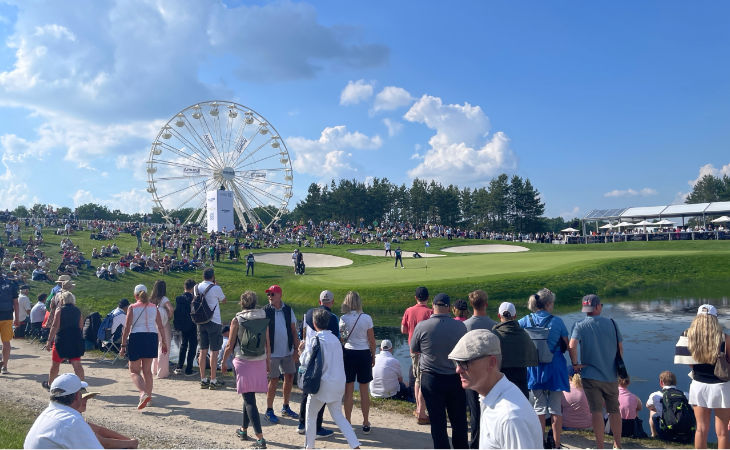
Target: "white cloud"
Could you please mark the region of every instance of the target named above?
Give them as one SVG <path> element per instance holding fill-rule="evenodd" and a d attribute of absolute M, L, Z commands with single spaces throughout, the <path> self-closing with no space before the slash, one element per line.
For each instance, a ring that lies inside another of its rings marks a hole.
<path fill-rule="evenodd" d="M 152 210 L 153 203 L 149 194 L 143 189 L 133 189 L 112 194 L 109 198 L 99 198 L 90 191 L 82 189 L 78 189 L 72 196 L 73 204 L 73 208 L 89 203 L 93 203 L 105 206 L 112 211 L 117 209 L 123 212 L 132 213 L 147 213 Z"/>
<path fill-rule="evenodd" d="M 501 171 L 512 170 L 516 167 L 516 160 L 509 146 L 509 139 L 505 133 L 497 132 L 490 139 L 486 139 L 490 128 L 489 120 L 479 106 L 450 104 L 445 106 L 440 98 L 424 95 L 409 110 L 404 116 L 405 120 L 424 124 L 437 132 L 429 141 L 430 148 L 422 155 L 423 159 L 420 164 L 408 172 L 408 176 L 435 180 L 445 184 L 487 184 L 488 179 Z"/>
<path fill-rule="evenodd" d="M 388 130 L 388 134 L 391 138 L 392 137 L 396 135 L 402 130 L 403 126 L 403 124 L 397 121 L 387 118 L 386 118 L 382 120 Z"/>
<path fill-rule="evenodd" d="M 387 86 L 376 95 L 373 108 L 375 112 L 380 111 L 391 110 L 410 105 L 414 99 L 408 91 L 402 88 L 393 86 Z"/>
<path fill-rule="evenodd" d="M 342 91 L 340 95 L 340 105 L 351 105 L 359 103 L 368 99 L 373 95 L 373 84 L 362 79 L 355 81 L 349 81 L 345 88 Z"/>
<path fill-rule="evenodd" d="M 563 219 L 568 220 L 578 217 L 579 211 L 580 213 L 580 209 L 578 206 L 574 206 L 570 211 L 565 211 L 560 213 L 560 215 Z"/>
<path fill-rule="evenodd" d="M 627 197 L 644 196 L 648 196 L 657 195 L 657 190 L 650 188 L 645 188 L 638 190 L 630 189 L 620 190 L 617 189 L 604 193 L 604 197 L 611 198 Z"/>
<path fill-rule="evenodd" d="M 698 176 L 696 179 L 688 181 L 689 186 L 693 188 L 697 182 L 701 180 L 705 175 L 711 175 L 717 177 L 730 176 L 730 163 L 721 167 L 720 169 L 715 168 L 713 164 L 709 163 L 701 167 L 700 167 Z"/>
<path fill-rule="evenodd" d="M 410 158 L 412 160 L 420 160 L 424 159 L 424 156 L 417 152 L 415 153 L 413 153 Z"/>
<path fill-rule="evenodd" d="M 288 146 L 293 152 L 292 163 L 294 170 L 322 177 L 337 177 L 348 172 L 355 172 L 356 168 L 351 164 L 352 154 L 349 150 L 357 150 L 376 149 L 382 147 L 382 140 L 379 136 L 369 137 L 359 132 L 349 132 L 344 125 L 324 128 L 318 140 L 312 140 L 301 137 L 291 137 L 286 140 Z"/>
<path fill-rule="evenodd" d="M 16 177 L 5 163 L 6 172 L 0 176 L 0 209 L 4 209 L 12 210 L 21 205 L 32 205 L 39 202 L 38 197 L 29 195 L 30 190 L 28 184 L 24 182 L 15 182 Z"/>
<path fill-rule="evenodd" d="M 12 35 L 5 43 L 16 53 L 11 69 L 0 73 L 0 104 L 27 107 L 35 111 L 54 111 L 98 121 L 114 121 L 167 116 L 170 112 L 200 99 L 232 95 L 225 80 L 233 78 L 262 82 L 311 78 L 323 70 L 344 68 L 366 68 L 381 65 L 387 61 L 389 50 L 383 45 L 364 42 L 356 26 L 327 26 L 320 23 L 315 8 L 309 4 L 286 1 L 228 7 L 219 0 L 115 0 L 104 2 L 89 0 L 76 2 L 74 7 L 51 0 L 17 3 L 18 12 Z M 212 85 L 200 80 L 199 74 L 206 65 L 216 64 L 224 59 L 226 69 Z"/>

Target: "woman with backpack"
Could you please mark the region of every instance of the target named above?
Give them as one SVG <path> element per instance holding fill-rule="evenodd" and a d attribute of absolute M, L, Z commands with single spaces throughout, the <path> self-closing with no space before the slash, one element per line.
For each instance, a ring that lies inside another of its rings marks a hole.
<path fill-rule="evenodd" d="M 532 312 L 518 321 L 523 328 L 545 328 L 549 330 L 547 336 L 547 346 L 552 355 L 551 362 L 542 362 L 537 366 L 528 368 L 528 388 L 532 391 L 534 400 L 533 406 L 536 412 L 544 430 L 546 421 L 546 414 L 550 412 L 551 420 L 553 446 L 559 449 L 561 441 L 562 421 L 562 409 L 561 404 L 563 396 L 562 392 L 570 392 L 567 363 L 563 354 L 568 346 L 568 331 L 562 319 L 552 315 L 555 299 L 555 295 L 548 288 L 544 288 L 529 297 L 528 307 Z M 551 441 L 549 434 L 545 441 Z"/>
<path fill-rule="evenodd" d="M 718 439 L 717 448 L 728 448 L 728 424 L 730 420 L 730 381 L 722 380 L 715 375 L 718 357 L 730 361 L 728 354 L 730 343 L 730 336 L 725 333 L 717 318 L 717 310 L 713 305 L 704 304 L 699 307 L 696 316 L 687 332 L 688 342 L 688 348 L 692 357 L 697 363 L 692 366 L 692 380 L 689 391 L 689 402 L 693 407 L 696 419 L 695 448 L 707 448 L 707 439 L 710 426 L 710 419 L 713 409 L 715 413 L 715 429 Z"/>
<path fill-rule="evenodd" d="M 152 362 L 158 353 L 158 343 L 162 343 L 162 352 L 167 353 L 168 349 L 163 338 L 160 334 L 164 327 L 158 309 L 149 300 L 146 286 L 141 284 L 134 287 L 135 304 L 129 306 L 123 333 L 120 356 L 128 355 L 129 363 L 129 369 L 132 380 L 140 393 L 140 398 L 137 409 L 143 409 L 150 403 L 153 386 Z"/>
<path fill-rule="evenodd" d="M 268 329 L 269 321 L 263 309 L 257 308 L 257 297 L 254 291 L 246 291 L 241 295 L 240 302 L 241 310 L 231 321 L 229 334 L 230 338 L 224 352 L 221 369 L 224 374 L 227 370 L 227 359 L 234 354 L 233 365 L 235 370 L 237 392 L 243 396 L 243 417 L 242 426 L 236 430 L 236 435 L 242 440 L 248 440 L 247 428 L 251 422 L 257 439 L 254 448 L 266 448 L 266 442 L 264 438 L 256 402 L 255 393 L 266 393 L 268 389 L 268 379 L 267 375 L 271 354 Z"/>
<path fill-rule="evenodd" d="M 169 377 L 169 352 L 162 353 L 163 343 L 168 350 L 170 347 L 172 335 L 171 320 L 174 313 L 170 300 L 166 296 L 166 282 L 162 280 L 157 280 L 154 284 L 150 298 L 150 302 L 156 306 L 159 312 L 163 328 L 158 331 L 162 339 L 158 346 L 158 355 L 153 361 L 152 370 L 154 375 L 160 379 Z"/>

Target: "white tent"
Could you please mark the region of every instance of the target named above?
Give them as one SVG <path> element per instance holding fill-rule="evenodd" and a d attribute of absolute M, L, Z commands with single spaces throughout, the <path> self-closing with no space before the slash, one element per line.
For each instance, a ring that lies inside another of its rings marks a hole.
<path fill-rule="evenodd" d="M 609 223 L 609 224 L 604 225 L 598 228 L 603 229 L 610 229 L 615 227 L 615 226 Z"/>
<path fill-rule="evenodd" d="M 615 225 L 614 226 L 618 228 L 623 227 L 627 227 L 634 226 L 634 223 L 628 222 L 621 222 Z"/>
<path fill-rule="evenodd" d="M 713 223 L 725 223 L 730 222 L 730 217 L 726 216 L 722 216 L 718 218 L 711 221 Z"/>
<path fill-rule="evenodd" d="M 655 223 L 655 225 L 666 226 L 675 225 L 674 222 L 671 221 L 666 219 L 663 219 Z"/>
<path fill-rule="evenodd" d="M 569 227 L 560 231 L 563 233 L 569 233 L 578 232 L 580 231 L 571 227 Z"/>

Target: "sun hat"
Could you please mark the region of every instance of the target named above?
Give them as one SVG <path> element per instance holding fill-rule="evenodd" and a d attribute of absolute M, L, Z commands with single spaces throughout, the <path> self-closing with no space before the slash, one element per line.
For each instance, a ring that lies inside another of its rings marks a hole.
<path fill-rule="evenodd" d="M 697 315 L 705 314 L 712 315 L 716 317 L 718 316 L 718 313 L 717 308 L 710 304 L 704 304 L 698 307 Z"/>
<path fill-rule="evenodd" d="M 505 302 L 501 303 L 498 310 L 498 314 L 503 317 L 508 318 L 512 318 L 516 317 L 516 309 L 514 305 L 512 303 L 508 302 Z"/>
<path fill-rule="evenodd" d="M 454 348 L 448 356 L 449 360 L 462 361 L 468 361 L 489 355 L 501 355 L 501 347 L 499 338 L 495 334 L 488 330 L 484 329 L 477 329 L 468 332 L 458 341 Z"/>
<path fill-rule="evenodd" d="M 76 287 L 76 284 L 71 281 L 64 281 L 61 285 L 62 289 L 68 291 L 69 291 Z"/>
<path fill-rule="evenodd" d="M 134 295 L 136 295 L 140 293 L 140 292 L 144 292 L 147 293 L 147 289 L 145 285 L 141 284 L 137 285 L 136 285 L 134 289 Z"/>
<path fill-rule="evenodd" d="M 81 381 L 78 376 L 72 373 L 64 373 L 54 379 L 50 387 L 51 394 L 55 397 L 60 397 L 73 394 L 84 388 L 88 387 L 88 383 Z"/>
<path fill-rule="evenodd" d="M 61 283 L 72 280 L 70 275 L 63 274 L 65 275 L 58 276 L 60 277 L 56 280 L 56 283 Z"/>

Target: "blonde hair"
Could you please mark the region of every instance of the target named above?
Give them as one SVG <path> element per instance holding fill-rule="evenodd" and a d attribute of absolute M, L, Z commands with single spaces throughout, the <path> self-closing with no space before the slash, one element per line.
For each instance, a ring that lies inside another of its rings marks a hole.
<path fill-rule="evenodd" d="M 344 299 L 343 303 L 341 307 L 341 312 L 344 314 L 351 312 L 351 311 L 362 312 L 362 303 L 361 299 L 359 295 L 356 291 L 349 291 L 346 295 Z"/>
<path fill-rule="evenodd" d="M 58 299 L 58 303 L 61 305 L 66 305 L 68 304 L 75 305 L 76 301 L 76 299 L 74 295 L 69 291 L 59 291 L 56 295 Z"/>
<path fill-rule="evenodd" d="M 530 296 L 528 302 L 528 309 L 533 312 L 545 309 L 555 302 L 555 297 L 554 293 L 547 288 L 541 288 L 537 293 Z"/>
<path fill-rule="evenodd" d="M 688 339 L 688 348 L 694 360 L 701 364 L 715 364 L 723 333 L 722 329 L 716 316 L 709 314 L 699 314 L 693 321 L 687 333 Z"/>
<path fill-rule="evenodd" d="M 242 310 L 246 310 L 255 309 L 257 304 L 257 295 L 254 291 L 248 290 L 241 294 L 240 301 L 240 305 Z"/>
<path fill-rule="evenodd" d="M 575 372 L 570 378 L 570 380 L 576 388 L 583 389 L 582 380 L 580 373 Z"/>
<path fill-rule="evenodd" d="M 145 291 L 141 291 L 135 295 L 134 297 L 138 300 L 139 300 L 144 304 L 149 303 L 148 293 Z"/>

